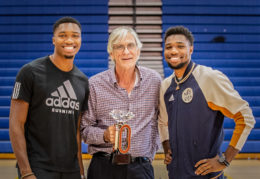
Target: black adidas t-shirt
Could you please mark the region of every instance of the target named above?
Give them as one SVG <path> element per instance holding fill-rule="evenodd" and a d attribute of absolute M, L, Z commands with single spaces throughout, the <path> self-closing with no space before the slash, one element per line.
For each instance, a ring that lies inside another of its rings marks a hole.
<path fill-rule="evenodd" d="M 89 92 L 88 80 L 86 76 L 74 65 L 73 69 L 69 72 L 63 72 L 56 67 L 47 56 L 42 58 L 37 59 L 23 66 L 16 77 L 16 81 L 11 99 L 20 99 L 29 103 L 28 117 L 25 126 L 25 133 L 28 155 L 31 166 L 43 168 L 56 171 L 64 172 L 79 171 L 79 166 L 77 156 L 77 142 L 76 138 L 77 130 L 77 124 L 79 116 L 82 111 L 87 110 L 87 104 Z"/>

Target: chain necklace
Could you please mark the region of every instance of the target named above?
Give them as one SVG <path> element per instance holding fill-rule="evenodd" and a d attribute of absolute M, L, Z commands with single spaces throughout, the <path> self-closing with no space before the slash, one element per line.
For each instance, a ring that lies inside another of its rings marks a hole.
<path fill-rule="evenodd" d="M 180 89 L 179 85 L 187 80 L 191 74 L 195 66 L 195 63 L 193 63 L 192 67 L 188 74 L 181 80 L 178 82 L 176 78 L 177 78 L 175 74 L 175 76 L 174 79 L 176 84 L 177 84 L 176 90 L 179 90 Z"/>

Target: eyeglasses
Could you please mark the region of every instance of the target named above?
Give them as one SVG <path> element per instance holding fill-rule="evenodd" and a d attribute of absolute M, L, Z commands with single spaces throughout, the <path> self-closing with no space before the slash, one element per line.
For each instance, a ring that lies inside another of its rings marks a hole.
<path fill-rule="evenodd" d="M 129 51 L 135 50 L 137 46 L 136 45 L 135 43 L 130 43 L 128 44 L 126 45 L 128 46 L 121 45 L 123 44 L 119 45 L 115 45 L 114 44 L 113 49 L 117 51 L 122 52 L 125 50 L 126 47 L 128 50 Z"/>

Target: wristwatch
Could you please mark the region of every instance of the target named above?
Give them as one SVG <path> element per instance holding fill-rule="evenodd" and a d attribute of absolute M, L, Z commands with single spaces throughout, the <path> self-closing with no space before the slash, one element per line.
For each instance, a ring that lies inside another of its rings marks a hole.
<path fill-rule="evenodd" d="M 219 163 L 226 166 L 227 168 L 230 164 L 226 159 L 224 155 L 221 155 L 218 160 Z"/>

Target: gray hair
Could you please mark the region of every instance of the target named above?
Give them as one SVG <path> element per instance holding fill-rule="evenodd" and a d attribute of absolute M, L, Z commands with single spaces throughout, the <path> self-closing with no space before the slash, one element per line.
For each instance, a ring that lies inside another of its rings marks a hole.
<path fill-rule="evenodd" d="M 120 41 L 121 39 L 126 37 L 127 33 L 128 33 L 132 34 L 135 39 L 138 49 L 140 49 L 141 51 L 142 45 L 142 44 L 138 37 L 137 33 L 131 28 L 126 26 L 122 26 L 120 27 L 119 27 L 113 30 L 110 35 L 109 38 L 107 47 L 107 51 L 109 54 L 112 53 L 113 47 L 113 45 Z"/>

